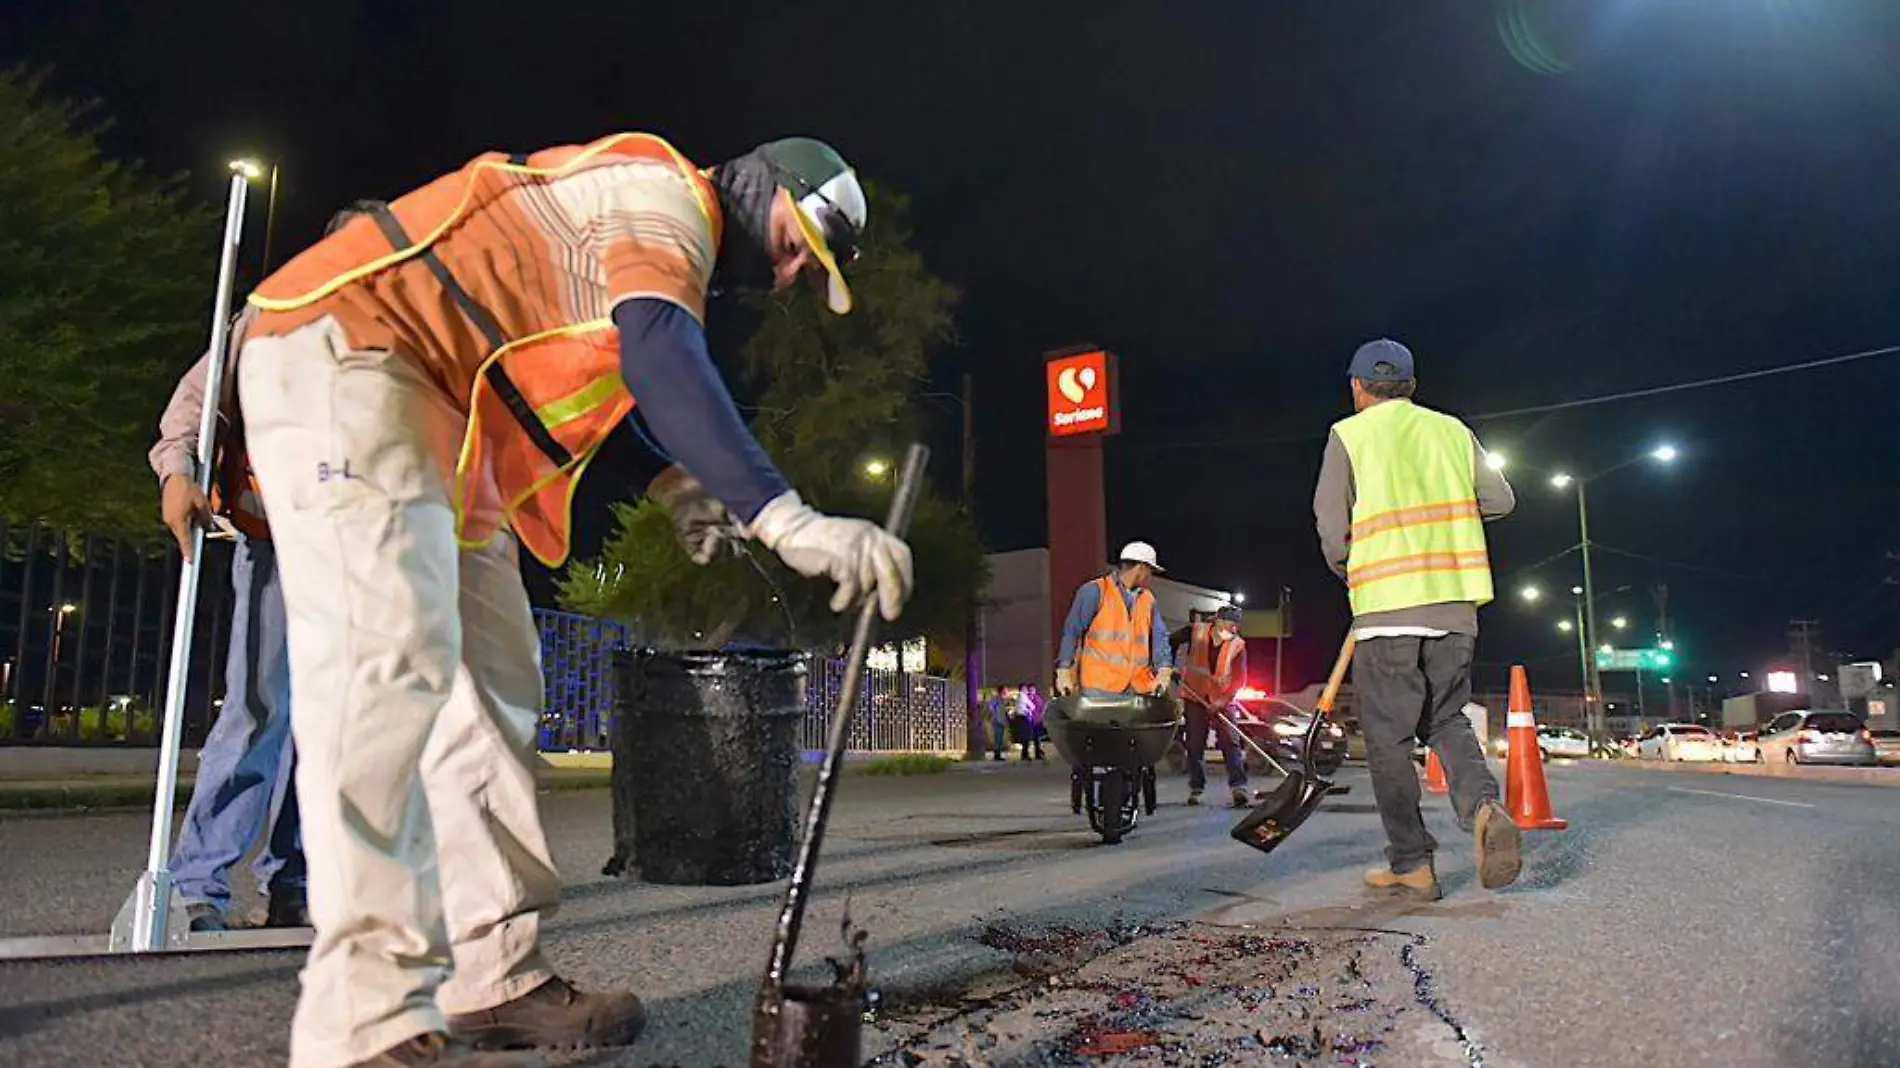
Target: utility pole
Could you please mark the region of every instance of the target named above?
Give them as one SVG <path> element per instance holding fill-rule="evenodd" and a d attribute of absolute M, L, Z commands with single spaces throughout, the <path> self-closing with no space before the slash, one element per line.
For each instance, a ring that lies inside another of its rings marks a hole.
<path fill-rule="evenodd" d="M 1815 675 L 1813 665 L 1813 653 L 1814 631 L 1818 624 L 1816 620 L 1791 620 L 1789 636 L 1794 643 L 1796 652 L 1802 663 L 1802 671 L 1800 692 L 1807 695 L 1812 694 Z"/>
<path fill-rule="evenodd" d="M 983 752 L 983 732 L 986 725 L 982 713 L 980 695 L 984 666 L 981 589 L 973 592 L 966 622 L 966 760 L 979 760 Z M 961 466 L 962 482 L 961 507 L 970 523 L 975 526 L 975 454 L 973 412 L 973 378 L 966 372 L 962 377 L 962 443 Z"/>

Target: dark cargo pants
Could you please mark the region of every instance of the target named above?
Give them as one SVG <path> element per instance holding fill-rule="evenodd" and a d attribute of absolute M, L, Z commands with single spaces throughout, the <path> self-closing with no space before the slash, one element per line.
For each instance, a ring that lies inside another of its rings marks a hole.
<path fill-rule="evenodd" d="M 1463 710 L 1471 696 L 1471 666 L 1476 636 L 1455 634 L 1436 638 L 1407 636 L 1371 638 L 1357 643 L 1352 676 L 1375 797 L 1388 841 L 1387 853 L 1393 872 L 1404 873 L 1429 863 L 1438 845 L 1426 829 L 1420 808 L 1421 782 L 1411 755 L 1417 741 L 1423 741 L 1437 754 L 1445 769 L 1458 826 L 1469 833 L 1480 805 L 1499 796 L 1499 785 L 1485 761 L 1482 749 Z"/>

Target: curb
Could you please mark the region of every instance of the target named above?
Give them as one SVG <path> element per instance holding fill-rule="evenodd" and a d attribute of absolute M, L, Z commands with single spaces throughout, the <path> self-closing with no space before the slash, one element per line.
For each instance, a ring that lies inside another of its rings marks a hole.
<path fill-rule="evenodd" d="M 1614 762 L 1619 765 L 1644 770 L 1656 770 L 1680 774 L 1719 775 L 1784 779 L 1793 781 L 1884 786 L 1900 786 L 1900 767 L 1803 765 L 1704 763 L 1697 762 L 1669 763 L 1658 761 L 1629 760 Z"/>
<path fill-rule="evenodd" d="M 151 809 L 156 784 L 149 778 L 100 777 L 103 781 L 85 779 L 0 782 L 0 813 L 70 814 Z M 612 755 L 604 753 L 546 753 L 537 774 L 537 793 L 560 793 L 609 788 L 612 781 Z M 854 765 L 905 754 L 897 752 L 847 753 L 846 771 L 858 772 Z M 188 804 L 196 777 L 180 774 L 173 808 L 180 811 Z M 987 762 L 959 760 L 960 754 L 950 755 L 954 762 L 948 772 L 988 766 Z M 805 752 L 805 764 L 816 768 L 818 753 Z"/>

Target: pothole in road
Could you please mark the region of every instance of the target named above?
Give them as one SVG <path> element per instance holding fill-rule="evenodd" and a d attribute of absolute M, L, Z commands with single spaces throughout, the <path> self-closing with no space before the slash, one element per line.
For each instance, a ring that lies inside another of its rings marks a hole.
<path fill-rule="evenodd" d="M 1003 991 L 992 975 L 985 991 L 933 991 L 934 1005 L 916 999 L 880 1019 L 866 1033 L 866 1049 L 883 1051 L 871 1064 L 907 1068 L 1050 1068 L 1057 1066 L 1208 1068 L 1266 1064 L 1296 1066 L 1460 1065 L 1483 1068 L 1487 1057 L 1445 1005 L 1419 953 L 1423 936 L 1383 929 L 1231 929 L 1194 923 L 1098 931 L 1069 927 L 1021 929 L 992 924 L 979 940 L 1012 956 L 1018 983 Z"/>

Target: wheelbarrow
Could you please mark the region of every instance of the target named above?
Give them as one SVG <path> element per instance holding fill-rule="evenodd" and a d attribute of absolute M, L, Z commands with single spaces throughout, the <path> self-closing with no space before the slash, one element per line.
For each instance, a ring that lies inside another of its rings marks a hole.
<path fill-rule="evenodd" d="M 1044 726 L 1056 751 L 1072 768 L 1071 801 L 1075 812 L 1086 810 L 1090 826 L 1106 844 L 1116 844 L 1136 827 L 1143 810 L 1152 815 L 1157 807 L 1155 765 L 1164 756 L 1182 721 L 1178 705 L 1166 696 L 1133 695 L 1098 696 L 1072 694 L 1052 699 L 1044 713 Z"/>

